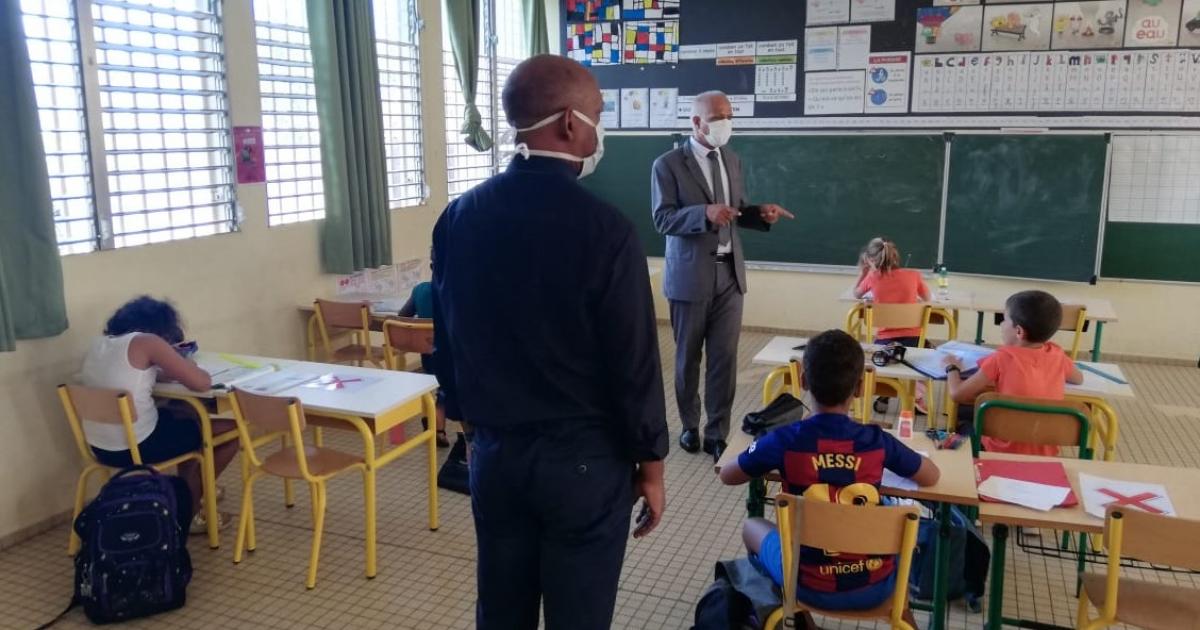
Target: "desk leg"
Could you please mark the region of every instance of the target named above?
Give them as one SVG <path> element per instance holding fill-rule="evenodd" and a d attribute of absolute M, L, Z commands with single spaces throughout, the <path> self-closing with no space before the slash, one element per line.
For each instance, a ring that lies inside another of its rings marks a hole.
<path fill-rule="evenodd" d="M 429 484 L 429 529 L 436 532 L 439 527 L 437 474 L 438 470 L 438 462 L 436 442 L 434 435 L 436 428 L 434 420 L 437 416 L 436 402 L 433 394 L 426 394 L 423 399 L 425 417 L 428 419 L 426 432 L 430 434 L 427 441 Z"/>
<path fill-rule="evenodd" d="M 371 580 L 377 575 L 377 538 L 376 515 L 376 472 L 373 462 L 364 471 L 364 488 L 366 531 L 366 577 Z"/>
<path fill-rule="evenodd" d="M 761 478 L 755 478 L 750 480 L 748 487 L 748 496 L 746 504 L 747 516 L 751 518 L 760 518 L 764 517 L 765 511 L 766 489 L 766 481 Z"/>
<path fill-rule="evenodd" d="M 1008 526 L 1000 523 L 993 525 L 993 545 L 991 563 L 990 588 L 988 600 L 988 614 L 986 624 L 987 630 L 1001 630 L 1003 622 L 1002 615 L 1004 588 L 1005 561 L 1008 532 Z"/>
<path fill-rule="evenodd" d="M 1101 341 L 1104 323 L 1096 320 L 1095 325 L 1095 330 L 1091 360 L 1094 362 L 1099 362 L 1101 354 Z"/>
<path fill-rule="evenodd" d="M 931 617 L 929 628 L 933 630 L 944 630 L 947 624 L 948 602 L 949 550 L 949 540 L 951 532 L 950 516 L 952 507 L 948 504 L 942 503 L 937 506 L 938 514 L 938 535 L 934 550 L 934 588 Z"/>
<path fill-rule="evenodd" d="M 975 341 L 975 345 L 981 345 L 984 341 L 983 336 L 984 318 L 985 314 L 981 311 L 977 313 L 977 325 Z"/>

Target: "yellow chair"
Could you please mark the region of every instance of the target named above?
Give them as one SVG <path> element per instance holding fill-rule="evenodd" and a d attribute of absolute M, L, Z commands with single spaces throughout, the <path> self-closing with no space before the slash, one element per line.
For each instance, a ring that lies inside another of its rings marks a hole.
<path fill-rule="evenodd" d="M 764 630 L 782 626 L 783 617 L 801 612 L 809 612 L 828 617 L 857 620 L 884 619 L 894 628 L 914 630 L 902 617 L 907 605 L 909 577 L 919 524 L 919 508 L 915 506 L 886 507 L 850 505 L 814 500 L 807 500 L 781 492 L 775 499 L 783 561 L 783 606 L 772 613 L 763 625 Z M 799 570 L 799 549 L 801 544 L 833 552 L 883 556 L 897 555 L 895 587 L 892 597 L 873 609 L 852 611 L 827 611 L 803 605 L 795 599 Z"/>
<path fill-rule="evenodd" d="M 875 330 L 885 328 L 920 328 L 917 347 L 924 347 L 928 329 L 936 310 L 928 304 L 880 304 L 872 302 L 863 302 L 851 309 L 847 316 L 847 332 L 863 343 L 875 344 Z M 902 409 L 913 409 L 916 393 L 914 382 L 882 377 L 876 377 L 873 388 L 865 391 L 865 397 L 878 396 L 899 398 Z M 926 379 L 927 400 L 932 400 L 934 391 L 932 379 Z M 945 317 L 946 313 L 943 309 L 936 309 L 939 317 Z M 930 409 L 930 417 L 934 417 L 935 409 Z M 951 331 L 956 334 L 956 328 L 951 324 Z"/>
<path fill-rule="evenodd" d="M 392 318 L 385 321 L 383 325 L 383 330 L 385 361 L 388 369 L 395 370 L 404 370 L 406 366 L 407 354 L 412 353 L 427 355 L 433 353 L 434 343 L 434 325 L 432 320 L 415 318 Z"/>
<path fill-rule="evenodd" d="M 133 428 L 137 416 L 129 394 L 121 390 L 95 388 L 66 384 L 58 386 L 58 393 L 76 442 L 84 467 L 77 481 L 72 516 L 72 523 L 82 510 L 90 477 L 98 473 L 103 484 L 116 469 L 100 463 L 88 443 L 82 427 L 82 420 L 105 424 L 122 425 L 130 452 L 131 461 L 136 465 L 144 464 Z M 157 470 L 164 470 L 192 460 L 204 464 L 203 451 L 197 450 L 151 465 Z M 77 553 L 81 542 L 71 527 L 67 554 L 73 556 Z M 206 494 L 212 491 L 211 481 L 205 477 L 203 490 Z M 214 529 L 219 524 L 210 520 L 209 527 Z"/>
<path fill-rule="evenodd" d="M 353 363 L 359 366 L 368 361 L 376 367 L 384 367 L 384 349 L 370 345 L 370 326 L 371 318 L 369 302 L 346 303 L 317 299 L 314 303 L 314 315 L 324 354 L 325 361 L 332 363 Z M 331 341 L 336 335 L 349 333 L 350 343 L 335 349 Z"/>
<path fill-rule="evenodd" d="M 234 563 L 240 563 L 244 550 L 254 551 L 256 544 L 253 509 L 253 483 L 267 473 L 288 480 L 303 480 L 309 484 L 314 528 L 306 586 L 309 590 L 315 587 L 326 507 L 326 481 L 347 470 L 359 470 L 364 476 L 364 492 L 367 485 L 367 466 L 361 457 L 315 445 L 305 445 L 303 433 L 307 423 L 300 401 L 293 398 L 269 397 L 236 390 L 229 394 L 243 450 L 243 485 L 242 502 L 234 553 Z M 289 438 L 291 444 L 262 459 L 257 452 L 258 447 L 281 438 Z M 365 500 L 368 507 L 366 518 L 368 532 L 374 528 L 374 516 L 370 500 Z M 368 567 L 373 564 L 371 554 L 375 551 L 368 545 Z M 251 428 L 262 430 L 262 434 L 252 438 Z"/>
<path fill-rule="evenodd" d="M 1078 352 L 1082 341 L 1084 328 L 1087 320 L 1087 314 L 1086 307 L 1079 305 L 1062 305 L 1063 317 L 1059 330 L 1068 330 L 1073 331 L 1073 339 L 1069 354 L 1070 357 L 1073 361 L 1078 359 Z"/>
<path fill-rule="evenodd" d="M 1107 510 L 1104 537 L 1108 558 L 1106 575 L 1083 573 L 1078 605 L 1077 628 L 1081 630 L 1095 630 L 1122 623 L 1150 630 L 1173 630 L 1197 627 L 1200 616 L 1200 593 L 1197 589 L 1120 577 L 1122 558 L 1134 558 L 1153 564 L 1184 568 L 1194 571 L 1200 570 L 1200 548 L 1195 544 L 1200 532 L 1200 521 L 1151 514 L 1137 510 L 1113 506 Z M 1097 608 L 1100 617 L 1088 619 L 1089 602 Z"/>
<path fill-rule="evenodd" d="M 763 406 L 769 405 L 781 394 L 786 392 L 798 399 L 802 398 L 803 393 L 800 378 L 802 367 L 801 362 L 793 358 L 788 365 L 777 367 L 768 374 L 763 385 Z"/>

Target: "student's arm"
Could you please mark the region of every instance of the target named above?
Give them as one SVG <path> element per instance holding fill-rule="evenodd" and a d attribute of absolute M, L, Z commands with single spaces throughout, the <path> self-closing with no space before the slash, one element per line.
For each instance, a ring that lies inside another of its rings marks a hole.
<path fill-rule="evenodd" d="M 719 473 L 720 480 L 727 485 L 740 485 L 746 483 L 752 479 L 762 477 L 773 470 L 782 469 L 784 449 L 780 438 L 781 433 L 777 429 L 760 437 L 733 461 L 729 462 L 722 467 Z"/>
<path fill-rule="evenodd" d="M 144 358 L 147 367 L 153 366 L 159 368 L 163 379 L 180 383 L 192 391 L 201 392 L 210 390 L 212 386 L 211 376 L 191 360 L 183 357 L 169 344 L 157 335 L 141 334 L 134 338 L 130 345 L 131 361 L 137 355 Z"/>
<path fill-rule="evenodd" d="M 860 299 L 872 290 L 872 280 L 870 276 L 871 268 L 865 261 L 860 260 L 860 271 L 858 279 L 853 290 L 853 294 L 856 299 Z"/>
<path fill-rule="evenodd" d="M 1067 365 L 1066 370 L 1066 382 L 1070 384 L 1077 385 L 1082 384 L 1084 380 L 1083 374 L 1079 367 L 1067 356 L 1063 355 Z"/>
<path fill-rule="evenodd" d="M 917 276 L 918 292 L 919 299 L 925 302 L 929 302 L 931 298 L 931 292 L 927 284 L 918 272 Z"/>
<path fill-rule="evenodd" d="M 994 385 L 994 381 L 985 365 L 991 365 L 989 356 L 980 362 L 980 369 L 969 378 L 963 379 L 959 370 L 948 370 L 947 375 L 947 384 L 951 397 L 957 404 L 973 405 L 976 398 Z M 960 360 L 953 356 L 947 356 L 943 362 L 945 366 L 955 365 L 961 370 L 962 365 Z"/>
<path fill-rule="evenodd" d="M 656 229 L 661 235 L 676 236 L 685 236 L 705 234 L 716 228 L 707 219 L 708 204 L 699 204 L 680 207 L 678 196 L 678 183 L 665 158 L 660 157 L 653 163 L 652 184 L 652 217 Z"/>
<path fill-rule="evenodd" d="M 414 296 L 410 295 L 406 302 L 401 307 L 398 312 L 398 315 L 402 317 L 415 317 L 416 313 L 416 309 Z"/>
<path fill-rule="evenodd" d="M 936 484 L 940 478 L 940 470 L 930 459 L 922 456 L 900 441 L 893 435 L 889 433 L 883 433 L 884 441 L 884 467 L 901 476 L 909 478 L 922 487 L 930 486 Z"/>

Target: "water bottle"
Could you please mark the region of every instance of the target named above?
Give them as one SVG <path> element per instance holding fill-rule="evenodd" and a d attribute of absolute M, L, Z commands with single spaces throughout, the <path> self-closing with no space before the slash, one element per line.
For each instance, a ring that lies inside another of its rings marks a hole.
<path fill-rule="evenodd" d="M 949 280 L 948 267 L 943 263 L 937 265 L 935 269 L 937 276 L 936 285 L 937 283 L 937 297 L 939 301 L 947 301 L 949 298 Z"/>

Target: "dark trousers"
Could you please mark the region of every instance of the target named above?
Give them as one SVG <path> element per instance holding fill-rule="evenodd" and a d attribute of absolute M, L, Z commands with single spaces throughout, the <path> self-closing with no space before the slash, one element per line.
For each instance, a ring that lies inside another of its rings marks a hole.
<path fill-rule="evenodd" d="M 704 440 L 725 440 L 729 430 L 732 404 L 735 396 L 737 372 L 737 348 L 742 323 L 743 299 L 732 262 L 713 263 L 717 265 L 712 296 L 707 300 L 686 302 L 670 300 L 670 316 L 676 348 L 675 363 L 675 392 L 683 428 L 695 430 L 699 426 L 701 411 L 699 393 L 699 368 L 702 354 L 706 360 L 704 403 L 707 419 L 703 432 Z"/>
<path fill-rule="evenodd" d="M 478 548 L 476 624 L 479 630 L 535 630 L 539 624 L 539 605 L 544 603 L 545 629 L 608 629 L 611 623 L 633 505 L 634 466 L 622 453 L 609 428 L 575 421 L 558 421 L 501 430 L 476 425 L 470 465 L 470 485 Z"/>

